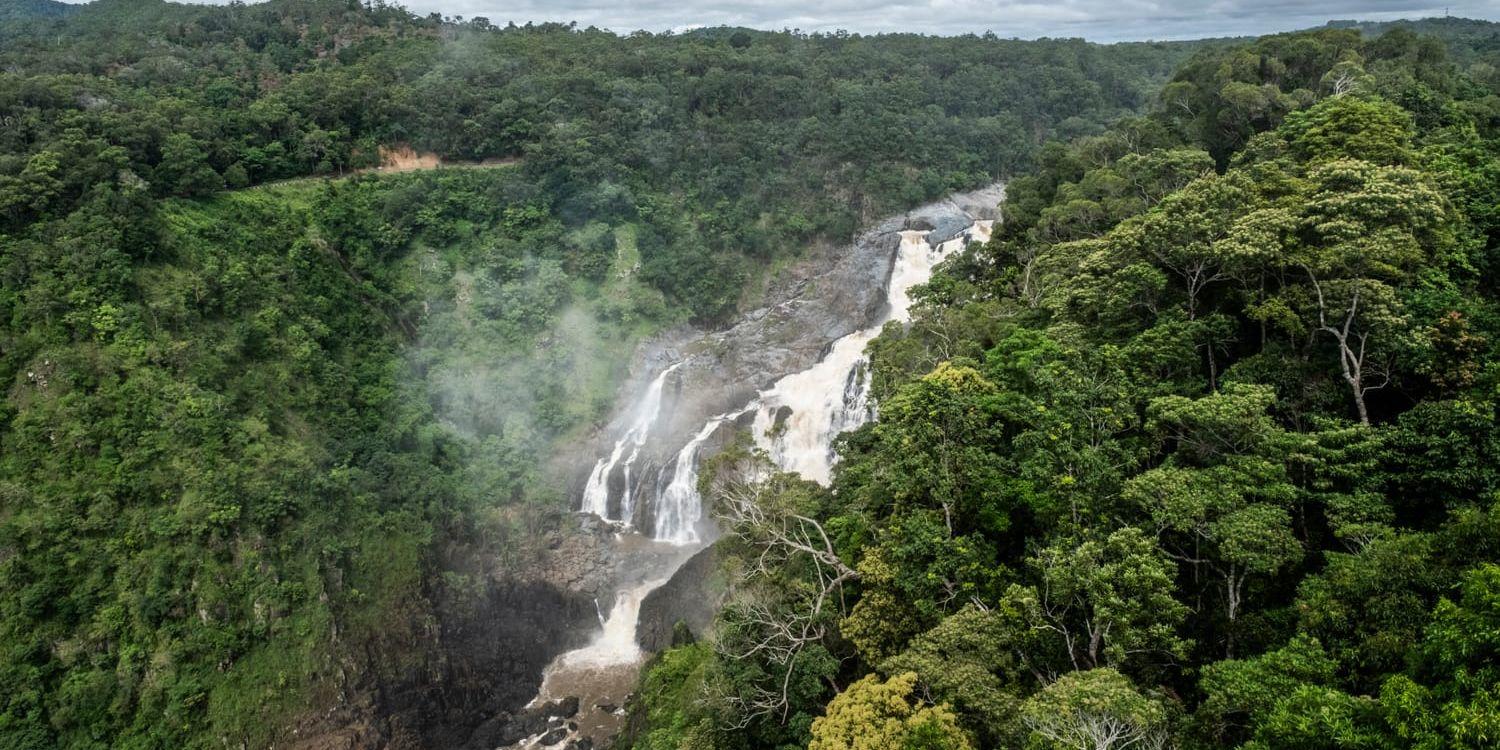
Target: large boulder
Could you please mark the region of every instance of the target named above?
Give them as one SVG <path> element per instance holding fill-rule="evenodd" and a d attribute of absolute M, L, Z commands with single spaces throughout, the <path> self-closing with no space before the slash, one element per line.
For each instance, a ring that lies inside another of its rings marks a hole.
<path fill-rule="evenodd" d="M 646 652 L 659 652 L 680 643 L 680 630 L 684 626 L 693 639 L 700 638 L 708 631 L 728 591 L 728 584 L 721 569 L 716 544 L 699 551 L 680 567 L 667 583 L 653 591 L 643 600 L 637 626 L 637 641 Z"/>

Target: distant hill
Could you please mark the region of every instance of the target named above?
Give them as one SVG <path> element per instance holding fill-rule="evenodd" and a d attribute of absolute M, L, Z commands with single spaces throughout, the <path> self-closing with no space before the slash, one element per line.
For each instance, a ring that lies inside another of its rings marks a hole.
<path fill-rule="evenodd" d="M 1412 33 L 1436 37 L 1445 42 L 1455 62 L 1468 63 L 1480 57 L 1500 50 L 1500 22 L 1456 17 L 1434 17 L 1421 19 L 1378 22 L 1347 20 L 1329 20 L 1327 27 L 1356 29 L 1366 36 L 1378 36 L 1396 29 L 1403 29 Z"/>
<path fill-rule="evenodd" d="M 53 0 L 0 0 L 0 21 L 13 21 L 43 18 L 56 18 L 70 15 L 83 7 Z"/>

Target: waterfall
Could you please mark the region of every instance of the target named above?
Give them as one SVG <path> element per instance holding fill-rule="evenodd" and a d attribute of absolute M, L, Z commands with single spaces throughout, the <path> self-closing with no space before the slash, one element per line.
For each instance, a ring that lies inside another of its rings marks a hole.
<path fill-rule="evenodd" d="M 711 420 L 677 455 L 672 479 L 663 492 L 658 495 L 653 538 L 674 544 L 692 544 L 700 541 L 697 526 L 702 514 L 701 502 L 696 489 L 698 475 L 696 467 L 696 455 L 699 447 L 719 426 L 719 421 Z"/>
<path fill-rule="evenodd" d="M 697 452 L 705 441 L 725 423 L 731 422 L 756 406 L 752 404 L 738 411 L 718 415 L 711 418 L 686 446 L 677 454 L 672 480 L 658 496 L 653 539 L 679 545 L 696 544 L 702 540 L 697 529 L 702 517 L 702 500 L 698 492 Z"/>
<path fill-rule="evenodd" d="M 742 411 L 715 416 L 677 453 L 670 481 L 656 495 L 651 538 L 680 546 L 701 542 L 697 527 L 703 515 L 697 491 L 697 451 L 721 424 L 754 409 L 752 432 L 757 444 L 782 468 L 827 485 L 834 460 L 833 438 L 875 418 L 870 398 L 871 376 L 865 349 L 888 322 L 910 320 L 911 290 L 929 279 L 936 265 L 971 241 L 988 241 L 992 221 L 980 220 L 953 239 L 932 248 L 922 231 L 903 231 L 887 288 L 885 312 L 871 325 L 834 341 L 825 356 L 809 369 L 783 377 Z M 650 384 L 633 413 L 633 419 L 608 456 L 597 460 L 582 495 L 581 510 L 630 525 L 636 512 L 632 470 L 660 413 L 665 379 L 681 365 L 680 361 L 663 370 Z M 618 471 L 624 480 L 615 516 L 610 514 L 610 478 Z"/>
<path fill-rule="evenodd" d="M 887 322 L 910 320 L 910 289 L 929 280 L 935 265 L 971 241 L 985 242 L 990 237 L 991 221 L 978 221 L 958 237 L 932 248 L 921 231 L 903 231 L 887 292 L 887 312 L 872 325 L 835 341 L 823 359 L 807 370 L 784 377 L 762 394 L 753 426 L 754 439 L 780 467 L 822 484 L 828 484 L 834 459 L 833 439 L 840 433 L 860 426 L 875 417 L 869 401 L 870 377 L 865 349 Z"/>
<path fill-rule="evenodd" d="M 552 669 L 565 668 L 596 668 L 635 663 L 643 656 L 636 637 L 636 628 L 642 603 L 648 594 L 665 583 L 667 579 L 657 579 L 644 582 L 618 592 L 609 614 L 603 618 L 601 633 L 586 646 L 563 654 Z"/>
<path fill-rule="evenodd" d="M 599 459 L 590 475 L 583 495 L 580 511 L 594 514 L 607 520 L 618 520 L 630 525 L 634 513 L 630 472 L 659 414 L 666 378 L 682 364 L 676 363 L 663 370 L 651 383 L 634 412 L 632 421 L 624 435 L 616 442 L 609 457 Z M 617 518 L 609 516 L 609 480 L 628 448 L 631 452 L 624 458 L 623 469 L 624 488 L 619 506 L 620 513 Z"/>

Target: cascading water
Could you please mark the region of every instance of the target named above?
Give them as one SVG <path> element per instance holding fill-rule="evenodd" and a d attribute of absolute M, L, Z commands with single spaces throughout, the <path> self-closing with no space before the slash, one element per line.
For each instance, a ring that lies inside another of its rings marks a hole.
<path fill-rule="evenodd" d="M 603 618 L 600 635 L 586 646 L 566 653 L 559 657 L 556 667 L 578 669 L 596 669 L 634 663 L 643 656 L 636 639 L 636 624 L 641 606 L 646 595 L 666 582 L 666 578 L 643 582 L 634 587 L 618 593 L 608 615 Z"/>
<path fill-rule="evenodd" d="M 825 485 L 829 482 L 834 455 L 833 440 L 839 433 L 856 428 L 875 417 L 869 399 L 868 359 L 863 351 L 888 321 L 909 321 L 910 289 L 929 280 L 934 266 L 970 241 L 987 242 L 992 227 L 991 221 L 978 221 L 958 237 L 932 248 L 921 231 L 903 231 L 888 288 L 886 313 L 872 325 L 835 341 L 826 356 L 810 369 L 784 377 L 762 395 L 753 426 L 755 441 L 783 468 Z"/>
<path fill-rule="evenodd" d="M 910 289 L 928 280 L 935 265 L 970 241 L 988 240 L 991 221 L 977 221 L 959 237 L 932 248 L 921 231 L 903 232 L 887 288 L 885 314 L 871 325 L 834 341 L 823 358 L 808 370 L 784 376 L 741 410 L 712 416 L 676 454 L 670 480 L 656 495 L 649 537 L 642 534 L 620 534 L 622 583 L 596 637 L 586 646 L 558 656 L 545 671 L 543 685 L 533 705 L 570 695 L 581 698 L 577 727 L 566 736 L 612 737 L 624 724 L 622 704 L 633 686 L 643 656 L 636 632 L 642 604 L 650 593 L 666 583 L 681 564 L 702 545 L 703 507 L 697 489 L 699 452 L 719 429 L 754 411 L 753 436 L 781 467 L 823 484 L 829 481 L 833 459 L 832 440 L 841 432 L 857 427 L 874 418 L 865 348 L 887 322 L 909 320 Z M 607 456 L 596 463 L 584 489 L 580 510 L 630 526 L 635 514 L 631 473 L 659 418 L 666 379 L 683 364 L 679 362 L 665 369 L 650 383 L 633 413 L 628 427 Z M 610 515 L 611 478 L 618 472 L 624 480 L 616 516 Z M 528 749 L 548 740 L 538 734 L 514 746 Z"/>
<path fill-rule="evenodd" d="M 560 655 L 546 668 L 540 689 L 528 708 L 537 708 L 551 701 L 571 696 L 579 699 L 579 711 L 573 718 L 572 729 L 565 729 L 560 722 L 549 723 L 543 731 L 510 746 L 515 750 L 557 746 L 578 736 L 611 736 L 619 731 L 624 721 L 623 704 L 633 688 L 644 653 L 637 641 L 636 627 L 642 604 L 648 594 L 667 582 L 673 565 L 661 576 L 632 584 L 616 593 L 615 600 L 607 615 L 602 618 L 601 632 L 586 646 Z M 562 741 L 550 741 L 557 734 L 562 734 Z"/>
<path fill-rule="evenodd" d="M 741 410 L 712 417 L 694 437 L 677 455 L 672 479 L 657 500 L 653 539 L 679 545 L 698 544 L 701 540 L 699 528 L 702 517 L 702 500 L 698 492 L 697 454 L 702 445 L 722 426 L 733 421 L 754 407 L 754 403 Z"/>
<path fill-rule="evenodd" d="M 666 378 L 682 364 L 676 363 L 663 370 L 651 383 L 633 415 L 633 419 L 626 432 L 615 444 L 609 457 L 599 459 L 591 473 L 584 491 L 580 511 L 593 513 L 604 519 L 620 521 L 630 526 L 634 513 L 630 472 L 659 415 Z M 618 465 L 624 460 L 622 471 L 624 479 L 618 517 L 609 515 L 609 480 Z M 625 457 L 627 448 L 631 452 Z"/>

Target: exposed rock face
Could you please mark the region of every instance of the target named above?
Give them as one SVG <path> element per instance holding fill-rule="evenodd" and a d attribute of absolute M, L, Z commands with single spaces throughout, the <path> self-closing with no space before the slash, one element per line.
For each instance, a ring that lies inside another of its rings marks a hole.
<path fill-rule="evenodd" d="M 379 690 L 381 713 L 385 715 L 392 739 L 409 738 L 411 747 L 462 747 L 469 741 L 470 728 L 519 709 L 531 698 L 550 655 L 580 644 L 588 637 L 590 623 L 595 622 L 592 598 L 536 582 L 497 587 L 477 610 L 442 618 L 435 647 L 439 657 L 432 670 Z"/>
<path fill-rule="evenodd" d="M 491 594 L 483 606 L 443 620 L 444 679 L 440 684 L 444 714 L 434 722 L 424 722 L 423 747 L 470 747 L 489 750 L 538 733 L 577 713 L 577 699 L 556 701 L 531 709 L 522 709 L 535 696 L 546 666 L 560 653 L 584 645 L 598 628 L 600 600 L 614 590 L 615 566 L 612 529 L 592 516 L 569 516 L 545 539 L 544 550 L 534 562 L 518 570 L 497 570 Z M 484 732 L 520 735 L 503 742 L 491 742 Z"/>
<path fill-rule="evenodd" d="M 729 589 L 728 582 L 723 579 L 717 545 L 710 545 L 696 554 L 680 567 L 668 582 L 648 595 L 643 602 L 637 627 L 637 640 L 646 652 L 659 652 L 674 645 L 674 632 L 678 623 L 684 624 L 695 639 L 702 638 L 712 623 Z"/>
<path fill-rule="evenodd" d="M 963 211 L 969 214 L 976 220 L 1000 220 L 1002 216 L 1001 206 L 1005 196 L 1005 187 L 1001 182 L 990 186 L 966 193 L 959 193 L 949 197 L 949 201 Z"/>
<path fill-rule="evenodd" d="M 530 737 L 540 737 L 543 745 L 555 745 L 567 736 L 569 729 L 569 719 L 578 712 L 579 704 L 577 698 L 549 702 L 538 706 L 520 709 L 514 713 L 504 712 L 488 719 L 475 728 L 465 743 L 453 746 L 467 750 L 487 750 L 512 745 Z"/>
<path fill-rule="evenodd" d="M 597 595 L 614 590 L 613 530 L 593 518 L 569 513 L 538 543 L 538 553 L 523 562 L 502 563 L 467 550 L 450 552 L 448 568 L 488 578 L 479 592 L 435 591 L 436 607 L 427 626 L 414 630 L 393 619 L 417 613 L 392 613 L 392 631 L 402 633 L 402 640 L 372 646 L 362 663 L 352 659 L 345 670 L 355 681 L 342 687 L 337 705 L 292 727 L 282 744 L 303 750 L 469 748 L 489 750 L 507 743 L 491 741 L 496 735 L 526 737 L 552 728 L 549 722 L 570 717 L 578 711 L 577 700 L 522 710 L 535 695 L 545 666 L 558 654 L 586 643 L 599 626 Z"/>
<path fill-rule="evenodd" d="M 503 577 L 542 583 L 557 589 L 585 594 L 592 598 L 607 599 L 613 590 L 616 568 L 619 562 L 614 551 L 613 526 L 592 516 L 568 516 L 563 527 L 549 535 L 545 543 L 546 551 L 535 563 L 517 571 L 500 573 Z"/>

